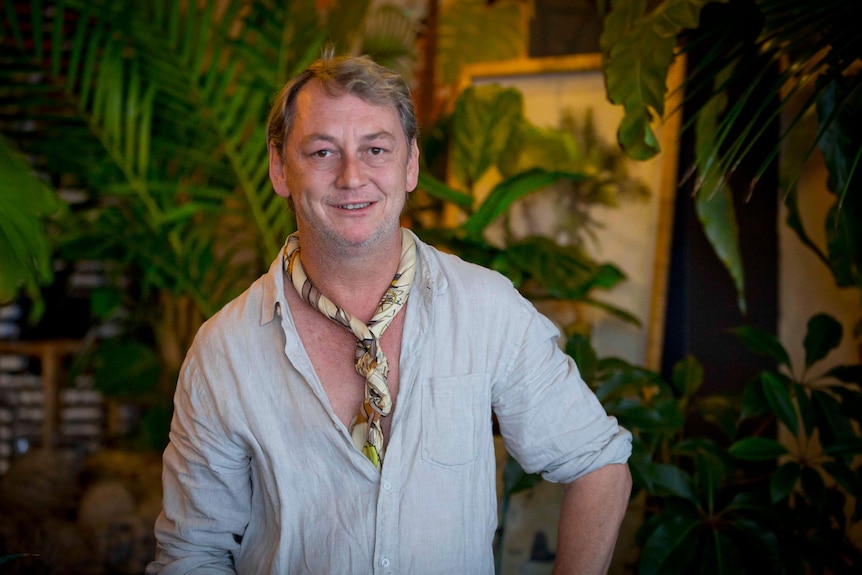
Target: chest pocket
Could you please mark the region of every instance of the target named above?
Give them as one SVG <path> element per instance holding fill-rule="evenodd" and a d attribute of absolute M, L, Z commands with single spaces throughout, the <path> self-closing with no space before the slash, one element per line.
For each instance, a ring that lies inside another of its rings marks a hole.
<path fill-rule="evenodd" d="M 455 466 L 464 465 L 475 460 L 482 446 L 488 442 L 491 431 L 491 412 L 489 391 L 487 387 L 485 374 L 479 373 L 452 377 L 432 378 L 423 390 L 422 405 L 422 431 L 421 436 L 422 458 L 427 461 L 446 466 Z"/>

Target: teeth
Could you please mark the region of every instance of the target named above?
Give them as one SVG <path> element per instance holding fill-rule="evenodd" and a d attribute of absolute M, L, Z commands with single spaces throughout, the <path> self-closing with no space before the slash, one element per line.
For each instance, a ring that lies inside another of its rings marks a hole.
<path fill-rule="evenodd" d="M 365 208 L 366 207 L 370 205 L 370 201 L 365 203 L 353 204 L 349 204 L 342 206 L 342 209 L 352 210 Z"/>

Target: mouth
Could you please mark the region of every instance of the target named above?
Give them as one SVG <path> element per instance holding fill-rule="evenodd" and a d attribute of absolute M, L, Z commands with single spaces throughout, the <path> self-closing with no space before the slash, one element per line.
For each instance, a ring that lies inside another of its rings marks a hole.
<path fill-rule="evenodd" d="M 363 209 L 371 205 L 371 202 L 364 202 L 362 203 L 356 203 L 346 204 L 338 206 L 340 209 L 349 210 L 347 211 L 358 210 Z"/>

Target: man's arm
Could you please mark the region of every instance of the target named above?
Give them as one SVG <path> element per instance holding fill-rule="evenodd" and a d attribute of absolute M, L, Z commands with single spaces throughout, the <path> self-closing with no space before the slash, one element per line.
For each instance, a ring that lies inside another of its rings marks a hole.
<path fill-rule="evenodd" d="M 597 575 L 607 573 L 622 520 L 628 504 L 632 483 L 630 472 L 627 464 L 610 464 L 593 471 L 566 485 L 559 525 L 557 555 L 553 575 Z"/>

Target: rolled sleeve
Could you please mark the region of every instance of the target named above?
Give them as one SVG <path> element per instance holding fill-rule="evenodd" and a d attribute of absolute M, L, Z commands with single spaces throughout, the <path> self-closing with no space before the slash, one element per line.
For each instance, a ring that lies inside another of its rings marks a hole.
<path fill-rule="evenodd" d="M 529 304 L 525 304 L 518 319 L 522 325 L 520 341 L 514 339 L 510 366 L 500 383 L 495 410 L 507 449 L 527 472 L 542 474 L 547 481 L 568 483 L 608 464 L 625 463 L 631 454 L 631 434 L 619 425 L 616 419 L 608 415 L 599 401 L 583 380 L 572 358 L 561 351 L 557 343 L 560 334 L 555 326 Z"/>
<path fill-rule="evenodd" d="M 225 431 L 224 422 L 194 360 L 189 359 L 183 369 L 175 395 L 175 410 L 171 426 L 170 443 L 163 456 L 163 481 L 164 493 L 163 510 L 156 522 L 155 530 L 158 546 L 155 560 L 147 569 L 147 574 L 218 573 L 235 573 L 234 558 L 250 518 L 251 488 L 248 456 Z"/>

